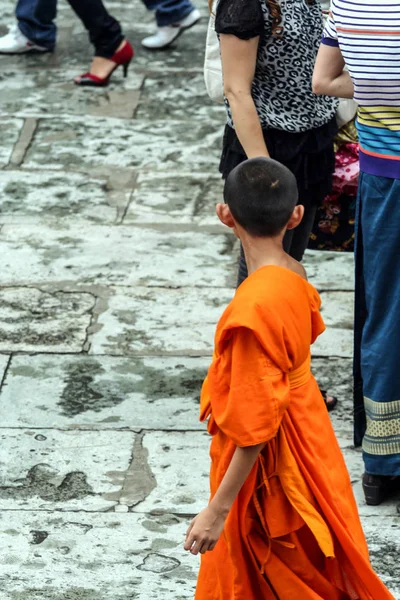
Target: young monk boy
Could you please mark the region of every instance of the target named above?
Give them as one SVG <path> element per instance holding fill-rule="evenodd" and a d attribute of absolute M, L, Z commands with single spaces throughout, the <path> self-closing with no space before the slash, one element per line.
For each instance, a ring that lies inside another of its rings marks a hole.
<path fill-rule="evenodd" d="M 226 180 L 225 203 L 217 206 L 218 217 L 241 239 L 250 275 L 239 288 L 217 326 L 214 357 L 202 390 L 201 419 L 208 419 L 208 429 L 211 435 L 211 502 L 192 522 L 187 533 L 185 549 L 203 555 L 195 600 L 395 600 L 372 569 L 348 473 L 322 397 L 310 369 L 310 346 L 324 330 L 318 293 L 307 281 L 303 267 L 283 251 L 282 242 L 285 231 L 299 224 L 304 209 L 297 204 L 296 179 L 285 167 L 270 159 L 256 158 L 240 164 Z"/>

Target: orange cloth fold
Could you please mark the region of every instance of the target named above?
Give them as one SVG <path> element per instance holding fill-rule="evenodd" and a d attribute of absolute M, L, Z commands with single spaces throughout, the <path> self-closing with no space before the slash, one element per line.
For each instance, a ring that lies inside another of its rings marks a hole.
<path fill-rule="evenodd" d="M 200 413 L 202 420 L 208 419 L 208 431 L 212 435 L 210 484 L 213 497 L 225 474 L 236 448 L 265 443 L 264 448 L 229 513 L 223 533 L 215 549 L 202 557 L 195 600 L 293 600 L 395 600 L 372 569 L 348 473 L 323 400 L 310 369 L 310 346 L 325 329 L 319 312 L 320 300 L 314 288 L 299 276 L 285 268 L 271 266 L 257 270 L 239 287 L 233 300 L 224 313 L 217 327 L 214 357 L 202 389 Z"/>
<path fill-rule="evenodd" d="M 304 385 L 307 384 L 312 375 L 311 374 L 311 353 L 302 365 L 296 369 L 289 372 L 289 383 L 290 389 L 295 389 Z"/>

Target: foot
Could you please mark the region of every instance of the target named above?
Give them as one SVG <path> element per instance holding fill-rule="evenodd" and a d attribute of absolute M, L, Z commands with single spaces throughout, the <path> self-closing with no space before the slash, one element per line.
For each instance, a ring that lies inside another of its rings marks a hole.
<path fill-rule="evenodd" d="M 184 31 L 194 26 L 200 20 L 201 16 L 200 12 L 196 9 L 193 9 L 184 19 L 174 24 L 163 27 L 159 27 L 154 35 L 148 37 L 142 40 L 142 45 L 146 48 L 152 50 L 158 50 L 166 48 L 172 44 Z"/>
<path fill-rule="evenodd" d="M 107 80 L 117 65 L 114 61 L 101 57 L 94 56 L 93 60 L 89 72 L 89 73 L 97 78 L 104 80 Z M 86 74 L 74 78 L 75 83 L 80 84 L 82 80 Z M 117 53 L 128 43 L 125 39 L 116 50 Z"/>
<path fill-rule="evenodd" d="M 387 499 L 392 494 L 400 491 L 400 477 L 380 476 L 364 473 L 363 478 L 363 489 L 367 505 L 375 506 L 379 505 Z"/>
<path fill-rule="evenodd" d="M 51 49 L 38 45 L 31 41 L 22 34 L 17 24 L 9 29 L 9 33 L 0 38 L 0 54 L 22 54 L 32 52 L 39 52 L 43 53 L 52 51 Z"/>

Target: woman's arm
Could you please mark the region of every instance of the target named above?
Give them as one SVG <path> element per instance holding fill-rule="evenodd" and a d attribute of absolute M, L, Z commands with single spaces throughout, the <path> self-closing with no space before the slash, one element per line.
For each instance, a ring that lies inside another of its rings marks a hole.
<path fill-rule="evenodd" d="M 224 477 L 215 495 L 207 508 L 194 518 L 190 525 L 186 535 L 185 550 L 191 551 L 196 556 L 199 552 L 203 554 L 208 551 L 213 550 L 223 530 L 225 521 L 234 502 L 241 489 L 252 469 L 257 459 L 265 444 L 258 444 L 260 445 L 245 447 L 246 448 L 237 447 Z"/>
<path fill-rule="evenodd" d="M 319 50 L 314 70 L 312 85 L 315 94 L 332 96 L 340 98 L 353 98 L 354 94 L 354 87 L 349 72 L 344 70 L 345 63 L 339 47 L 337 46 L 330 46 L 322 43 Z"/>
<path fill-rule="evenodd" d="M 259 40 L 259 36 L 244 41 L 233 35 L 227 34 L 220 34 L 222 66 L 224 83 L 224 92 L 231 108 L 233 121 L 238 138 L 248 158 L 262 156 L 269 157 L 261 126 L 251 92 L 255 71 Z"/>

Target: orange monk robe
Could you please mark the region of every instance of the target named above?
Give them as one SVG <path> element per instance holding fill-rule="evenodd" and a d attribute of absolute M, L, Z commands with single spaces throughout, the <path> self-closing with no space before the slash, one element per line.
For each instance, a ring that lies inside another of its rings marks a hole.
<path fill-rule="evenodd" d="M 209 418 L 208 428 L 211 435 L 211 496 L 215 493 L 229 465 L 236 446 L 244 447 L 267 442 L 229 513 L 223 533 L 215 549 L 202 557 L 195 600 L 387 600 L 395 600 L 372 569 L 348 473 L 318 386 L 310 371 L 310 345 L 325 328 L 319 312 L 320 300 L 316 290 L 298 275 L 282 267 L 268 266 L 255 271 L 239 288 L 233 300 L 224 313 L 217 327 L 214 358 L 202 390 L 201 419 Z"/>

